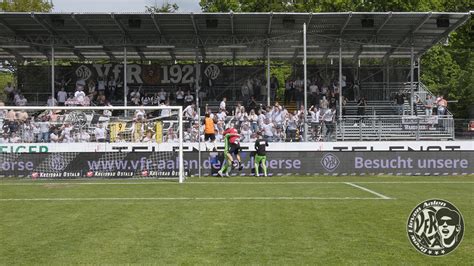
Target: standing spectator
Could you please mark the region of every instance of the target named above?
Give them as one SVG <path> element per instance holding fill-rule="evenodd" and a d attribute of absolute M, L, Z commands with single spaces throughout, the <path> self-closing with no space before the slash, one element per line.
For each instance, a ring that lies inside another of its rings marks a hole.
<path fill-rule="evenodd" d="M 353 93 L 354 99 L 353 97 L 354 101 L 355 101 L 360 98 L 360 88 L 359 81 L 356 81 L 354 85 L 353 86 Z"/>
<path fill-rule="evenodd" d="M 315 82 L 312 82 L 310 86 L 309 85 L 309 90 L 311 94 L 311 96 L 310 101 L 313 106 L 315 105 L 319 105 L 319 89 Z"/>
<path fill-rule="evenodd" d="M 320 132 L 320 115 L 321 117 L 320 109 L 314 106 L 311 106 L 308 111 L 311 117 L 311 121 L 310 119 L 312 130 L 313 138 L 316 139 Z"/>
<path fill-rule="evenodd" d="M 285 83 L 285 96 L 284 104 L 286 105 L 293 101 L 294 87 L 294 82 L 290 80 L 287 80 Z"/>
<path fill-rule="evenodd" d="M 331 141 L 332 139 L 332 135 L 334 131 L 334 123 L 336 112 L 336 107 L 334 106 L 333 105 L 332 109 L 329 109 L 324 113 L 322 118 L 323 118 L 326 128 L 326 141 Z"/>
<path fill-rule="evenodd" d="M 258 126 L 258 118 L 257 114 L 256 114 L 254 109 L 251 109 L 249 114 L 248 117 L 250 124 L 251 129 L 253 133 L 257 132 Z"/>
<path fill-rule="evenodd" d="M 297 116 L 294 115 L 290 113 L 288 118 L 287 125 L 287 141 L 291 142 L 296 141 L 297 141 L 296 135 L 298 126 L 297 123 Z"/>
<path fill-rule="evenodd" d="M 195 111 L 196 111 L 195 108 L 195 104 L 193 103 L 189 105 L 183 110 L 184 118 L 184 119 L 191 120 L 193 119 Z"/>
<path fill-rule="evenodd" d="M 107 86 L 108 90 L 107 91 L 107 97 L 109 101 L 113 101 L 114 100 L 117 87 L 117 82 L 113 76 L 112 75 L 109 79 Z"/>
<path fill-rule="evenodd" d="M 6 99 L 7 105 L 12 103 L 13 101 L 14 93 L 15 89 L 12 85 L 9 81 L 4 89 L 5 96 L 7 97 Z"/>
<path fill-rule="evenodd" d="M 226 111 L 226 101 L 227 101 L 226 97 L 223 97 L 222 101 L 221 101 L 219 106 L 220 110 L 222 110 Z"/>
<path fill-rule="evenodd" d="M 440 95 L 438 100 L 437 101 L 437 106 L 438 106 L 437 110 L 437 114 L 440 115 L 446 115 L 447 113 L 447 101 L 445 100 L 443 95 Z"/>
<path fill-rule="evenodd" d="M 163 88 L 162 88 L 160 92 L 158 94 L 159 98 L 159 102 L 161 103 L 166 101 L 167 97 L 167 93 L 165 92 Z"/>
<path fill-rule="evenodd" d="M 38 123 L 39 129 L 39 134 L 38 141 L 41 142 L 49 142 L 50 128 L 50 124 L 48 121 L 47 116 L 43 116 L 41 120 L 42 121 Z"/>
<path fill-rule="evenodd" d="M 106 85 L 107 81 L 106 80 L 105 81 L 103 76 L 99 76 L 97 82 L 97 88 L 98 92 L 100 92 L 105 93 Z"/>
<path fill-rule="evenodd" d="M 141 97 L 141 96 L 140 92 L 138 88 L 135 88 L 130 94 L 130 98 L 133 105 L 138 106 L 142 103 L 140 103 Z"/>
<path fill-rule="evenodd" d="M 297 109 L 300 109 L 303 104 L 304 96 L 304 92 L 302 87 L 298 87 L 295 92 L 296 106 Z"/>
<path fill-rule="evenodd" d="M 276 99 L 277 92 L 279 87 L 279 83 L 277 78 L 275 77 L 277 76 L 272 75 L 270 79 L 270 92 L 271 100 L 273 103 Z"/>
<path fill-rule="evenodd" d="M 249 88 L 246 81 L 242 86 L 241 89 L 242 102 L 245 103 L 249 102 L 250 94 Z"/>
<path fill-rule="evenodd" d="M 397 105 L 398 115 L 404 115 L 404 100 L 405 102 L 404 96 L 400 91 L 395 97 L 395 101 Z"/>
<path fill-rule="evenodd" d="M 260 87 L 260 100 L 265 101 L 267 100 L 267 88 L 265 83 L 263 82 L 261 82 Z"/>
<path fill-rule="evenodd" d="M 52 96 L 48 96 L 47 105 L 48 106 L 57 106 L 57 103 L 56 98 L 55 100 Z"/>
<path fill-rule="evenodd" d="M 25 95 L 18 93 L 15 97 L 15 105 L 20 106 L 25 106 L 27 103 L 27 99 L 23 96 Z"/>
<path fill-rule="evenodd" d="M 433 113 L 433 103 L 434 103 L 433 99 L 431 95 L 427 95 L 426 99 L 424 103 L 425 110 L 425 114 L 428 116 L 431 116 Z"/>
<path fill-rule="evenodd" d="M 95 138 L 97 142 L 105 142 L 106 140 L 106 132 L 105 128 L 104 128 L 102 123 L 100 123 L 99 122 L 98 127 L 95 128 L 94 132 Z"/>
<path fill-rule="evenodd" d="M 184 98 L 185 106 L 189 106 L 190 105 L 194 102 L 194 98 L 190 91 L 191 90 L 188 90 L 186 96 Z"/>
<path fill-rule="evenodd" d="M 176 92 L 176 104 L 180 106 L 183 106 L 184 102 L 184 92 L 181 88 L 180 86 Z"/>
<path fill-rule="evenodd" d="M 67 99 L 67 92 L 65 92 L 64 86 L 57 94 L 57 100 L 58 106 L 64 106 Z"/>
<path fill-rule="evenodd" d="M 273 130 L 274 132 L 274 127 L 273 123 L 271 123 L 269 119 L 265 119 L 265 121 L 263 125 L 262 126 L 263 133 L 264 135 L 264 139 L 269 142 L 272 142 L 273 140 L 273 135 L 274 137 Z"/>
<path fill-rule="evenodd" d="M 357 104 L 358 108 L 357 114 L 360 116 L 364 116 L 365 115 L 367 103 L 365 97 L 361 97 L 363 98 L 360 98 Z"/>
<path fill-rule="evenodd" d="M 329 103 L 327 99 L 326 100 L 326 96 L 322 96 L 322 100 L 320 102 L 320 108 L 322 113 L 323 113 L 328 109 L 329 105 Z"/>

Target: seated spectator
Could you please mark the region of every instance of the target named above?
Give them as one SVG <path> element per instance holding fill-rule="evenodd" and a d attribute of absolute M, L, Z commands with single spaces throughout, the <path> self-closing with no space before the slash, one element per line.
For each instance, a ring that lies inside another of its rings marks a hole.
<path fill-rule="evenodd" d="M 143 136 L 142 142 L 147 143 L 152 143 L 156 142 L 155 137 L 152 131 L 151 130 L 147 130 L 144 137 Z"/>

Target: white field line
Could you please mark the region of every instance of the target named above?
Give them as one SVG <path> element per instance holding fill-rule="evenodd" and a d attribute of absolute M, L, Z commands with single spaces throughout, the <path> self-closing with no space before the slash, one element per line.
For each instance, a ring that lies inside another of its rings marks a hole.
<path fill-rule="evenodd" d="M 349 185 L 356 188 L 360 189 L 375 195 L 381 198 L 382 199 L 391 199 L 390 197 L 386 196 L 375 191 L 369 189 L 352 183 L 346 182 L 345 184 Z"/>
<path fill-rule="evenodd" d="M 161 197 L 139 198 L 131 198 L 126 198 L 8 198 L 0 199 L 0 202 L 30 201 L 178 201 L 187 200 L 210 201 L 224 201 L 229 200 L 233 201 L 260 200 L 270 200 L 268 201 L 277 200 L 275 201 L 282 200 L 385 200 L 391 198 L 387 198 L 351 197 Z"/>
<path fill-rule="evenodd" d="M 30 186 L 53 185 L 164 185 L 168 184 L 173 185 L 180 185 L 176 182 L 166 182 L 162 181 L 150 182 L 46 182 L 24 181 L 22 182 L 6 183 L 0 182 L 0 186 Z M 333 181 L 240 181 L 228 181 L 230 182 L 222 181 L 191 181 L 189 182 L 185 182 L 184 185 L 188 184 L 197 185 L 203 184 L 222 185 L 256 185 L 260 184 L 271 185 L 282 185 L 305 184 L 346 184 L 349 182 L 339 181 L 341 182 Z M 354 183 L 365 184 L 474 184 L 474 181 L 353 181 Z"/>

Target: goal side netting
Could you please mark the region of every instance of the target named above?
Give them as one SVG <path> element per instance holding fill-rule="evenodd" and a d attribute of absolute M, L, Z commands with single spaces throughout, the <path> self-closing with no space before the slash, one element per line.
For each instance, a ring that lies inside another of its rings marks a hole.
<path fill-rule="evenodd" d="M 12 107 L 0 106 L 0 177 L 7 178 L 56 179 L 91 178 L 152 178 L 177 179 L 182 183 L 186 177 L 183 161 L 183 118 L 181 106 L 158 106 L 114 107 L 110 106 L 78 107 L 25 107 Z"/>

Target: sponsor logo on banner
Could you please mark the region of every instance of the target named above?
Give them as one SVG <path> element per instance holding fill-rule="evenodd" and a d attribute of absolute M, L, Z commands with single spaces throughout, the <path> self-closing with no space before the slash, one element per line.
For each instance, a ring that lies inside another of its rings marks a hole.
<path fill-rule="evenodd" d="M 76 172 L 32 172 L 30 176 L 31 176 L 32 179 L 45 178 L 79 178 L 83 177 L 83 176 L 82 172 L 78 171 Z"/>
<path fill-rule="evenodd" d="M 335 155 L 331 153 L 326 153 L 321 160 L 321 164 L 326 171 L 332 172 L 337 169 L 338 165 L 339 167 L 340 162 L 339 158 Z"/>
<path fill-rule="evenodd" d="M 76 76 L 78 79 L 87 80 L 92 76 L 92 72 L 89 67 L 86 66 L 86 65 L 82 65 L 78 67 L 75 72 Z"/>
<path fill-rule="evenodd" d="M 51 170 L 56 171 L 60 171 L 64 170 L 66 166 L 66 162 L 62 155 L 60 154 L 56 154 L 52 155 L 49 161 L 49 166 Z"/>
<path fill-rule="evenodd" d="M 442 256 L 448 254 L 456 249 L 462 241 L 464 233 L 464 220 L 460 211 L 451 203 L 445 200 L 439 199 L 430 199 L 419 204 L 414 209 L 409 216 L 407 224 L 407 232 L 409 240 L 415 249 L 426 255 L 433 256 Z"/>
<path fill-rule="evenodd" d="M 219 66 L 218 66 L 214 64 L 211 64 L 207 66 L 204 72 L 204 73 L 208 79 L 214 80 L 217 79 L 220 73 L 220 71 Z"/>

